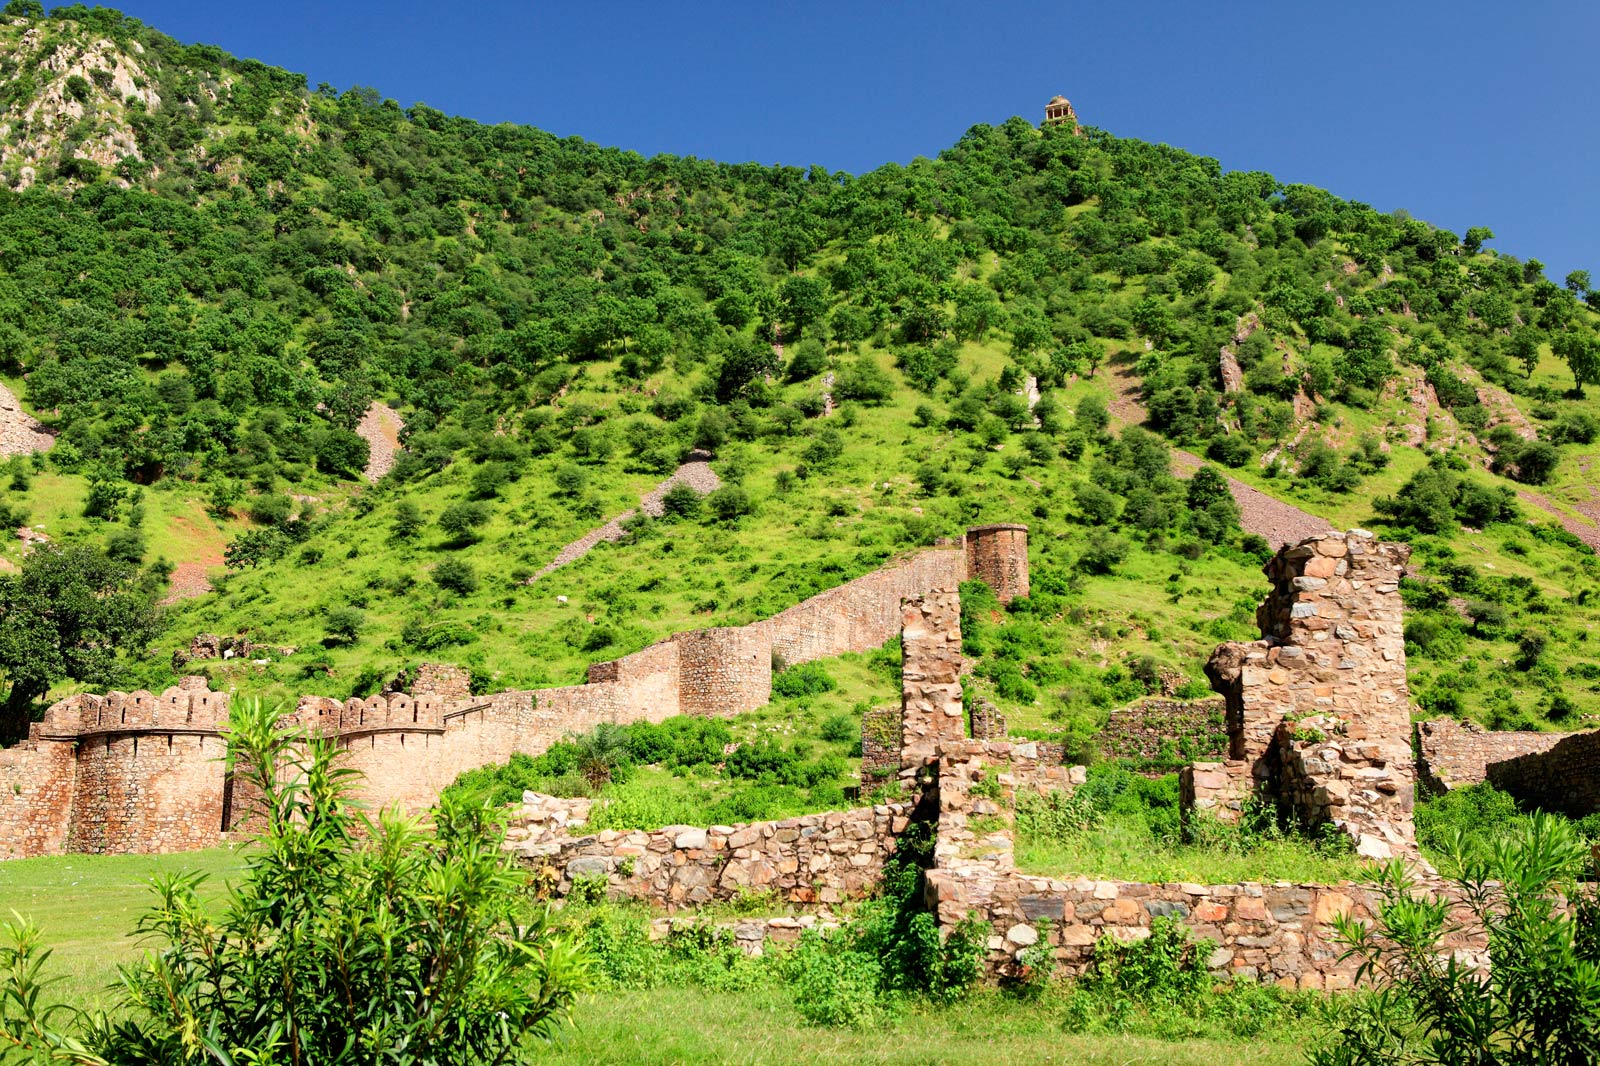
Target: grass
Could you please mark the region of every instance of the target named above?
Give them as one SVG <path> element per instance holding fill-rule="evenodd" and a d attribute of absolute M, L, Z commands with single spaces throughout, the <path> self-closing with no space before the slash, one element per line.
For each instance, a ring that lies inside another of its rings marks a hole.
<path fill-rule="evenodd" d="M 697 988 L 664 988 L 638 992 L 616 992 L 587 997 L 574 1012 L 575 1027 L 564 1030 L 552 1045 L 535 1048 L 532 1062 L 554 1066 L 621 1062 L 646 1066 L 688 1063 L 738 1064 L 743 1065 L 804 1063 L 816 1066 L 992 1066 L 996 1063 L 1104 1066 L 1276 1066 L 1302 1062 L 1304 1031 L 1278 1031 L 1271 1040 L 1232 1041 L 1206 1040 L 1169 1041 L 1129 1035 L 1080 1035 L 1063 1032 L 1060 1007 L 1049 1003 L 1026 1004 L 994 992 L 980 994 L 952 1007 L 911 1009 L 886 1029 L 863 1031 L 823 1029 L 803 1025 L 784 992 L 773 990 L 713 992 Z"/>
<path fill-rule="evenodd" d="M 1355 855 L 1329 854 L 1296 837 L 1255 841 L 1240 849 L 1174 842 L 1156 834 L 1136 816 L 1111 816 L 1100 826 L 1069 840 L 1018 840 L 1015 861 L 1023 872 L 1063 878 L 1080 877 L 1161 883 L 1186 882 L 1205 884 L 1269 883 L 1275 881 L 1326 883 L 1361 879 L 1366 867 Z"/>
<path fill-rule="evenodd" d="M 0 862 L 0 917 L 14 910 L 43 929 L 46 944 L 53 950 L 49 972 L 64 979 L 55 989 L 62 999 L 82 1007 L 96 1004 L 116 978 L 117 966 L 137 960 L 142 950 L 131 935 L 136 919 L 155 898 L 148 885 L 153 878 L 184 872 L 207 874 L 211 895 L 220 895 L 226 880 L 242 871 L 245 857 L 239 848 L 226 847 L 172 855 L 126 856 L 74 855 Z"/>

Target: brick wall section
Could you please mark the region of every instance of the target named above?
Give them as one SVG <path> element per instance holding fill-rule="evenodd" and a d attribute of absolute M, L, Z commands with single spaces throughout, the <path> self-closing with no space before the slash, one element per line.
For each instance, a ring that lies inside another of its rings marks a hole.
<path fill-rule="evenodd" d="M 959 595 L 953 588 L 932 591 L 924 596 L 904 601 L 902 616 L 902 770 L 914 770 L 935 754 L 941 741 L 963 739 L 966 727 L 960 678 L 964 665 L 961 647 Z"/>
<path fill-rule="evenodd" d="M 1487 765 L 1488 780 L 1496 787 L 1513 795 L 1521 802 L 1573 817 L 1581 817 L 1600 810 L 1600 730 L 1566 735 L 1546 751 L 1530 753 Z"/>
<path fill-rule="evenodd" d="M 1415 745 L 1419 755 L 1417 769 L 1419 782 L 1427 792 L 1440 793 L 1480 783 L 1488 779 L 1488 765 L 1526 755 L 1545 752 L 1572 734 L 1529 731 L 1490 732 L 1472 723 L 1461 723 L 1452 719 L 1442 718 L 1419 723 L 1414 728 Z"/>
<path fill-rule="evenodd" d="M 729 716 L 770 703 L 773 651 L 769 632 L 758 626 L 710 629 L 678 634 L 673 638 L 679 647 L 679 713 Z"/>
<path fill-rule="evenodd" d="M 22 858 L 63 853 L 72 809 L 75 762 L 74 743 L 33 740 L 0 751 L 0 859 Z"/>
<path fill-rule="evenodd" d="M 1028 527 L 1024 525 L 1003 524 L 971 528 L 966 532 L 965 543 L 968 577 L 982 579 L 994 590 L 1000 602 L 1006 604 L 1019 597 L 1027 598 L 1030 589 L 1027 544 Z"/>
<path fill-rule="evenodd" d="M 1264 639 L 1220 646 L 1207 664 L 1207 675 L 1225 699 L 1231 758 L 1250 763 L 1256 787 L 1291 809 L 1307 824 L 1331 822 L 1345 830 L 1362 854 L 1375 859 L 1416 852 L 1411 815 L 1414 779 L 1399 581 L 1409 556 L 1408 546 L 1379 542 L 1362 529 L 1343 533 L 1332 532 L 1283 547 L 1265 569 L 1273 587 L 1256 614 Z"/>
<path fill-rule="evenodd" d="M 529 794 L 520 812 L 512 817 L 507 847 L 533 867 L 546 869 L 558 895 L 566 895 L 577 878 L 605 877 L 612 897 L 650 900 L 670 910 L 770 891 L 785 903 L 799 906 L 836 904 L 869 895 L 879 882 L 884 862 L 893 854 L 899 834 L 909 825 L 913 808 L 907 804 L 889 804 L 760 823 L 706 828 L 675 826 L 646 831 L 605 830 L 580 837 L 572 803 Z M 558 824 L 553 813 L 565 811 Z"/>
<path fill-rule="evenodd" d="M 865 652 L 882 646 L 901 632 L 900 602 L 938 588 L 955 588 L 968 577 L 967 557 L 961 548 L 935 548 L 917 553 L 889 566 L 812 597 L 756 625 L 767 629 L 773 650 L 787 666 L 851 652 Z"/>

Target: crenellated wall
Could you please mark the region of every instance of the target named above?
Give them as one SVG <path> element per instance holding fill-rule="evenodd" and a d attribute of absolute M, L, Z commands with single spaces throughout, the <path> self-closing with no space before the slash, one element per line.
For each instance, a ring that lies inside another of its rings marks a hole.
<path fill-rule="evenodd" d="M 462 771 L 507 760 L 516 753 L 538 754 L 568 734 L 585 732 L 601 722 L 658 721 L 679 714 L 733 715 L 769 703 L 774 660 L 788 665 L 880 646 L 901 631 L 903 601 L 938 588 L 953 589 L 967 577 L 970 556 L 1015 594 L 1026 594 L 1026 529 L 1019 526 L 974 531 L 984 545 L 975 555 L 959 544 L 924 550 L 751 625 L 682 633 L 620 659 L 591 667 L 585 684 L 473 697 L 467 673 L 457 667 L 425 663 L 400 675 L 388 691 L 362 699 L 301 698 L 295 712 L 297 723 L 322 735 L 337 737 L 349 766 L 363 774 L 358 796 L 371 810 L 396 805 L 411 810 L 426 809 Z M 159 695 L 143 692 L 72 696 L 51 707 L 25 744 L 0 753 L 0 858 L 70 851 L 149 852 L 208 846 L 220 840 L 244 807 L 222 763 L 228 696 L 208 691 L 203 678 L 193 677 Z M 958 685 L 954 727 L 961 729 Z"/>

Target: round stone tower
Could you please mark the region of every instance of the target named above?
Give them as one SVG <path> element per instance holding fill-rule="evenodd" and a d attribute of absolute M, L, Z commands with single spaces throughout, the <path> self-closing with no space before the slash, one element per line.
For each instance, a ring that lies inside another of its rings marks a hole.
<path fill-rule="evenodd" d="M 1029 575 L 1027 545 L 1028 526 L 1019 524 L 998 524 L 971 528 L 966 533 L 965 548 L 968 577 L 983 580 L 993 589 L 1001 603 L 1009 603 L 1015 598 L 1029 596 Z"/>

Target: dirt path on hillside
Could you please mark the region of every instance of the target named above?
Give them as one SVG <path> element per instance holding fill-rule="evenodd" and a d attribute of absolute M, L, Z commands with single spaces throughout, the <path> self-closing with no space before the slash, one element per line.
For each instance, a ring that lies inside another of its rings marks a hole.
<path fill-rule="evenodd" d="M 1232 477 L 1227 477 L 1228 487 L 1241 512 L 1240 524 L 1244 531 L 1262 536 L 1274 549 L 1334 529 L 1332 523 L 1254 488 Z M 1126 359 L 1107 365 L 1107 383 L 1111 386 L 1112 397 L 1107 406 L 1114 427 L 1119 429 L 1128 425 L 1141 425 L 1148 416 L 1141 400 L 1139 382 L 1133 371 L 1133 360 Z M 1173 472 L 1181 477 L 1191 475 L 1204 462 L 1200 457 L 1180 449 L 1172 449 Z"/>
<path fill-rule="evenodd" d="M 1596 551 L 1600 553 L 1600 508 L 1593 505 L 1573 505 L 1584 514 L 1588 521 L 1563 511 L 1543 495 L 1528 489 L 1517 489 L 1518 499 L 1545 512 L 1556 519 L 1562 527 Z"/>
<path fill-rule="evenodd" d="M 722 482 L 708 464 L 709 454 L 697 451 L 691 453 L 688 461 L 678 467 L 674 473 L 641 497 L 639 509 L 628 510 L 562 548 L 551 562 L 528 580 L 529 585 L 559 568 L 583 557 L 599 543 L 620 541 L 625 533 L 623 524 L 642 510 L 650 517 L 660 517 L 664 512 L 662 501 L 669 490 L 679 484 L 685 484 L 703 496 L 719 488 Z"/>

